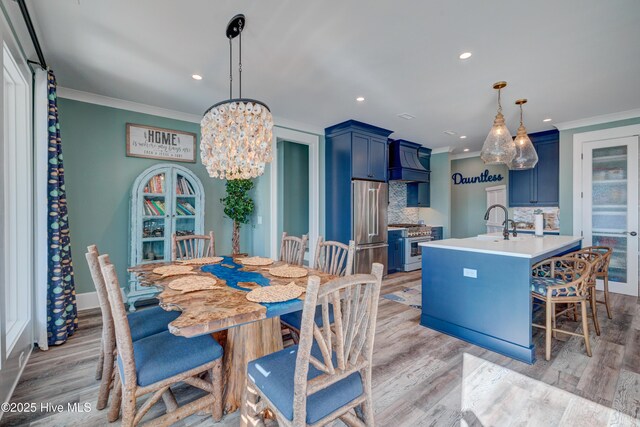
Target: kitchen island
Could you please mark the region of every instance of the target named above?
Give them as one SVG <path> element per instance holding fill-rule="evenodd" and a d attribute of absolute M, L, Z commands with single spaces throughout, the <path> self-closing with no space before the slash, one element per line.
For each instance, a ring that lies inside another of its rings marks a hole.
<path fill-rule="evenodd" d="M 552 256 L 557 256 L 580 248 L 582 237 L 546 235 L 542 238 L 528 235 L 503 240 L 501 232 L 464 239 L 451 239 L 420 243 L 423 252 L 422 297 L 421 325 L 425 326 L 527 363 L 535 363 L 535 350 L 532 339 L 532 309 L 530 291 L 531 267 L 537 262 Z"/>

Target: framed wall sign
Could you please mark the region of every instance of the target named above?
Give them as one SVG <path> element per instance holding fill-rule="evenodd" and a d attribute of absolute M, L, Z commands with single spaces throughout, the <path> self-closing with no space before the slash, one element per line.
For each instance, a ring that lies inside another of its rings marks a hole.
<path fill-rule="evenodd" d="M 195 163 L 196 142 L 197 136 L 195 133 L 166 129 L 143 125 L 128 123 L 126 125 L 126 155 L 130 157 L 135 157 Z"/>

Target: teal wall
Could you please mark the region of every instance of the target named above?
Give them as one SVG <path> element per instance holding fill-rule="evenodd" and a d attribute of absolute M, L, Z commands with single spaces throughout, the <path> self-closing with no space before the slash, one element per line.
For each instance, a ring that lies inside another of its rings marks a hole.
<path fill-rule="evenodd" d="M 281 140 L 278 144 L 279 166 L 279 192 L 281 204 L 281 209 L 279 214 L 281 226 L 278 233 L 284 231 L 291 235 L 299 236 L 309 233 L 309 149 L 307 145 Z"/>
<path fill-rule="evenodd" d="M 573 138 L 574 134 L 625 126 L 640 124 L 640 117 L 630 119 L 577 128 L 560 131 L 560 186 L 559 190 L 560 202 L 560 230 L 561 234 L 573 234 Z"/>
<path fill-rule="evenodd" d="M 508 191 L 508 168 L 504 165 L 485 165 L 479 157 L 451 160 L 451 170 L 449 176 L 449 181 L 451 188 L 451 238 L 464 238 L 486 233 L 486 227 L 484 219 L 486 208 L 486 195 L 485 188 L 500 185 L 507 185 Z M 491 174 L 501 174 L 504 179 L 498 182 L 477 183 L 454 185 L 450 176 L 458 171 L 465 177 L 472 177 L 480 175 L 486 170 Z"/>
<path fill-rule="evenodd" d="M 431 208 L 421 208 L 419 211 L 419 218 L 425 221 L 426 224 L 435 225 L 442 225 L 444 238 L 449 238 L 450 234 L 451 192 L 450 180 L 451 174 L 451 164 L 449 152 L 443 153 L 433 154 L 430 161 L 431 171 L 430 178 L 431 204 Z"/>
<path fill-rule="evenodd" d="M 129 243 L 129 202 L 131 187 L 135 179 L 143 170 L 162 161 L 157 160 L 126 157 L 125 136 L 125 124 L 129 122 L 197 133 L 199 142 L 199 124 L 176 120 L 66 99 L 59 98 L 58 102 L 62 142 L 64 149 L 64 159 L 72 248 L 77 293 L 95 291 L 84 256 L 87 245 L 96 244 L 102 253 L 108 253 L 118 270 L 121 286 L 125 286 Z M 219 253 L 231 253 L 232 221 L 224 216 L 219 199 L 225 195 L 224 181 L 210 178 L 200 162 L 199 147 L 196 151 L 197 163 L 179 163 L 193 171 L 202 182 L 205 190 L 205 230 L 213 230 L 216 234 L 216 248 Z M 241 248 L 247 251 L 251 246 L 252 236 L 250 225 L 245 225 L 241 231 Z M 257 200 L 258 205 L 265 201 Z"/>

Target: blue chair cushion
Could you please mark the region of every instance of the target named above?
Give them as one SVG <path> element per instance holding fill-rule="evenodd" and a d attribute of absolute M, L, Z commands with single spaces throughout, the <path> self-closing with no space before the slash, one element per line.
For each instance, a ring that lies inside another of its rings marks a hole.
<path fill-rule="evenodd" d="M 209 335 L 188 338 L 177 336 L 165 331 L 133 342 L 133 348 L 137 377 L 138 386 L 146 386 L 184 372 L 220 358 L 223 354 L 223 349 L 215 339 Z M 118 363 L 121 377 L 123 373 L 122 360 L 119 354 Z"/>
<path fill-rule="evenodd" d="M 248 363 L 248 377 L 268 398 L 287 419 L 293 420 L 294 378 L 298 346 L 296 345 L 253 361 Z M 363 394 L 362 380 L 359 371 L 336 383 L 307 397 L 306 416 L 306 423 L 312 424 L 349 403 Z M 310 364 L 308 375 L 309 381 L 323 373 Z M 321 361 L 323 360 L 320 350 L 314 342 L 311 353 Z M 334 352 L 333 357 L 335 366 L 336 356 Z"/>
<path fill-rule="evenodd" d="M 547 290 L 548 286 L 562 285 L 566 283 L 559 279 L 548 277 L 532 277 L 531 280 L 530 288 L 532 292 L 545 296 L 547 295 Z M 568 287 L 568 296 L 575 296 L 575 287 Z M 557 296 L 558 294 L 557 290 L 553 290 L 552 296 Z"/>
<path fill-rule="evenodd" d="M 298 311 L 281 315 L 280 320 L 286 324 L 293 327 L 299 331 L 301 330 L 302 314 L 302 310 Z M 315 321 L 318 326 L 321 327 L 323 326 L 322 310 L 322 306 L 318 305 L 316 308 L 315 317 Z M 334 321 L 334 317 L 333 308 L 332 304 L 329 304 L 329 318 L 331 325 Z"/>
<path fill-rule="evenodd" d="M 128 314 L 127 317 L 131 332 L 132 340 L 136 341 L 149 336 L 168 330 L 168 323 L 176 319 L 181 313 L 180 311 L 167 311 L 158 306 L 155 306 L 150 308 L 139 310 Z"/>

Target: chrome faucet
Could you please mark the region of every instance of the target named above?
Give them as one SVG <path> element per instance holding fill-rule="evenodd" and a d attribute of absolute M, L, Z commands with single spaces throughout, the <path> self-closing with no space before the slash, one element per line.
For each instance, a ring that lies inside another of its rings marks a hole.
<path fill-rule="evenodd" d="M 503 224 L 504 225 L 503 234 L 504 240 L 509 240 L 509 236 L 508 223 L 509 225 L 508 211 L 506 207 L 500 204 L 494 204 L 489 207 L 486 212 L 484 217 L 485 221 L 489 220 L 489 216 L 490 212 L 493 208 L 500 208 L 504 210 L 505 216 L 505 220 Z"/>

